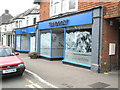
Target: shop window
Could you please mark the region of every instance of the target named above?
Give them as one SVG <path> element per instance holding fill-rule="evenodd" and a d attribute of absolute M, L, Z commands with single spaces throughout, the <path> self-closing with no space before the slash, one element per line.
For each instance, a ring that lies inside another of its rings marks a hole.
<path fill-rule="evenodd" d="M 52 31 L 52 54 L 53 58 L 55 56 L 63 56 L 64 48 L 64 32 L 63 28 L 58 28 L 53 30 Z"/>
<path fill-rule="evenodd" d="M 92 46 L 91 48 L 92 42 L 92 29 L 76 29 L 80 27 L 73 28 L 75 27 L 70 28 L 72 29 L 68 28 L 67 27 L 66 36 L 66 45 L 65 56 L 65 60 L 66 60 L 78 63 L 89 65 L 91 65 L 91 56 Z"/>
<path fill-rule="evenodd" d="M 28 46 L 29 42 L 29 35 L 25 35 L 27 34 L 21 36 L 21 50 L 29 50 L 29 44 Z"/>
<path fill-rule="evenodd" d="M 66 46 L 68 50 L 71 50 L 77 52 L 87 53 L 91 52 L 91 42 L 92 44 L 91 39 L 91 32 L 89 31 L 81 31 L 75 30 L 77 31 L 68 31 L 66 34 L 66 39 L 67 37 L 66 42 L 67 43 Z"/>
<path fill-rule="evenodd" d="M 51 41 L 51 32 L 49 31 L 41 31 L 41 37 L 40 42 L 41 40 L 40 47 L 40 54 L 46 56 L 52 56 L 50 55 Z"/>

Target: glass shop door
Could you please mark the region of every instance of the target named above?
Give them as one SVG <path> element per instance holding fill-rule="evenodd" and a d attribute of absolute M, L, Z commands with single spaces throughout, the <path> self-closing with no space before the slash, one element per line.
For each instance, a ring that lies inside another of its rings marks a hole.
<path fill-rule="evenodd" d="M 32 35 L 30 38 L 30 52 L 36 51 L 35 50 L 35 35 Z"/>

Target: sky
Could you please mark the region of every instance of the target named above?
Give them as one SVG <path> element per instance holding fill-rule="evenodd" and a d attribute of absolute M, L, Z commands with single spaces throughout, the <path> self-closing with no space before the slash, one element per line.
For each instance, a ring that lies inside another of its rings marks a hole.
<path fill-rule="evenodd" d="M 22 13 L 28 9 L 36 6 L 37 5 L 33 4 L 34 0 L 0 0 L 0 17 L 5 11 L 5 9 L 9 10 L 9 12 L 12 16 L 16 16 L 18 14 Z"/>

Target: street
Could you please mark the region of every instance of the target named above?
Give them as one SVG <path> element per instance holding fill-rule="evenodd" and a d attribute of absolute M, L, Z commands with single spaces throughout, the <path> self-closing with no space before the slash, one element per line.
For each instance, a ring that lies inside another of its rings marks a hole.
<path fill-rule="evenodd" d="M 27 54 L 20 53 L 19 57 L 24 61 L 26 67 L 27 68 L 25 69 L 29 71 L 25 71 L 22 77 L 15 77 L 3 79 L 2 84 L 2 88 L 52 88 L 56 87 L 61 88 L 96 88 L 95 86 L 97 86 L 97 88 L 114 88 L 118 88 L 118 75 L 117 71 L 113 71 L 107 74 L 100 73 L 100 74 L 93 72 L 88 69 L 82 68 L 83 67 L 78 67 L 70 65 L 64 64 L 60 61 L 51 61 L 44 59 L 39 58 L 37 59 L 30 59 Z M 32 73 L 34 74 L 30 74 L 30 72 Z"/>
<path fill-rule="evenodd" d="M 26 72 L 24 72 L 23 76 L 13 76 L 5 78 L 2 80 L 2 88 L 51 88 L 51 87 L 44 84 L 35 78 L 31 75 Z"/>

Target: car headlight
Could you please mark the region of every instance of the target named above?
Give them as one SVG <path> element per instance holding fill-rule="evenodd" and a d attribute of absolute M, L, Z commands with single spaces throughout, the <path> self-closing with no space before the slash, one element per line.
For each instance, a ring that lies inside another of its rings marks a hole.
<path fill-rule="evenodd" d="M 24 64 L 19 64 L 18 67 L 24 67 Z"/>

